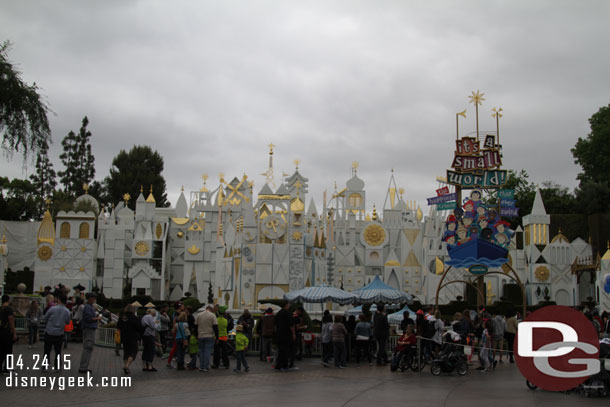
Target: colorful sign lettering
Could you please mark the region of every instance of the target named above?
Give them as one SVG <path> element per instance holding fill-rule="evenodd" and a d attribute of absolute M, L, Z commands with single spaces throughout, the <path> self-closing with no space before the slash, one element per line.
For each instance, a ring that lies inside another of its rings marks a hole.
<path fill-rule="evenodd" d="M 449 194 L 449 188 L 445 186 L 445 187 L 440 188 L 436 190 L 437 196 L 440 196 Z"/>
<path fill-rule="evenodd" d="M 513 189 L 501 189 L 497 191 L 497 194 L 498 198 L 503 199 L 514 199 L 515 190 Z"/>
<path fill-rule="evenodd" d="M 457 206 L 456 202 L 454 201 L 450 202 L 446 202 L 440 203 L 437 205 L 437 210 L 452 210 L 456 208 Z"/>
<path fill-rule="evenodd" d="M 447 179 L 449 184 L 458 185 L 465 189 L 480 188 L 498 188 L 505 184 L 507 177 L 507 170 L 485 170 L 480 172 L 470 173 L 463 173 L 447 170 Z"/>
<path fill-rule="evenodd" d="M 500 207 L 513 208 L 514 208 L 516 203 L 516 200 L 512 199 L 501 199 L 500 205 L 502 206 Z"/>
<path fill-rule="evenodd" d="M 510 217 L 518 217 L 518 211 L 519 209 L 515 207 L 501 207 L 500 210 L 500 214 L 501 216 Z"/>
<path fill-rule="evenodd" d="M 454 201 L 457 200 L 457 194 L 455 193 L 451 193 L 453 194 L 448 194 L 431 198 L 427 198 L 428 204 L 428 205 L 432 205 L 444 202 Z"/>
<path fill-rule="evenodd" d="M 466 155 L 456 154 L 451 167 L 462 171 L 471 171 L 494 168 L 502 165 L 500 154 L 498 150 L 490 149 L 492 150 L 483 150 L 480 155 Z"/>

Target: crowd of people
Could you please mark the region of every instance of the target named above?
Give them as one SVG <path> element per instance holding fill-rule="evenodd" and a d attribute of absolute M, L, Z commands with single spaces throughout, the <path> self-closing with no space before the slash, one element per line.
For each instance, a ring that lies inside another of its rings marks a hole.
<path fill-rule="evenodd" d="M 391 329 L 384 305 L 378 304 L 376 312 L 347 317 L 327 310 L 322 315 L 319 334 L 311 333 L 311 321 L 306 321 L 304 308 L 287 303 L 276 312 L 270 307 L 256 320 L 246 308 L 235 322 L 225 306 L 208 305 L 197 311 L 177 301 L 170 315 L 170 304 L 162 304 L 157 308 L 146 308 L 144 314 L 133 305 L 127 305 L 118 316 L 115 339 L 117 356 L 123 351 L 123 374 L 130 375 L 133 362 L 141 349 L 142 371 L 156 372 L 155 359 L 163 360 L 166 367 L 181 370 L 198 370 L 205 373 L 212 369 L 231 369 L 231 355 L 235 359 L 234 372 L 239 373 L 251 370 L 246 355 L 256 336 L 260 342 L 259 358 L 281 373 L 298 369 L 296 362 L 306 356 L 311 356 L 315 334 L 320 336 L 323 367 L 348 368 L 348 363 L 360 366 L 361 361 L 384 366 L 391 362 L 394 368 L 401 354 L 417 346 L 424 360 L 429 362 L 438 356 L 446 340 L 444 334 L 450 330 L 454 342 L 467 349 L 467 360 L 472 365 L 475 354 L 481 372 L 493 371 L 499 363 L 514 363 L 512 345 L 522 316 L 512 311 L 505 314 L 490 313 L 483 307 L 456 313 L 451 321 L 443 320 L 439 311 L 430 306 L 417 311 L 414 320 L 407 311 L 399 327 L 401 334 L 394 349 L 389 349 Z M 96 293 L 91 293 L 71 300 L 72 308 L 67 307 L 68 299 L 65 292 L 61 290 L 46 295 L 44 308 L 34 300 L 25 315 L 28 325 L 28 343 L 30 348 L 36 343 L 41 324 L 44 324 L 44 345 L 43 352 L 53 369 L 60 370 L 62 350 L 68 343 L 70 333 L 76 331 L 82 338 L 82 349 L 78 372 L 84 373 L 90 372 L 89 365 L 94 350 L 95 334 L 101 320 L 106 318 L 96 305 Z M 0 323 L 1 361 L 12 352 L 12 344 L 18 339 L 9 296 L 3 296 Z M 594 310 L 585 312 L 601 338 L 610 338 L 609 313 Z"/>

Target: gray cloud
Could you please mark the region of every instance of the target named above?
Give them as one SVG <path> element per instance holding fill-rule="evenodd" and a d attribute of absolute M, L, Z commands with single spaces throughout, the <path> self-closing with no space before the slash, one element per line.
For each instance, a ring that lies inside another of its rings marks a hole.
<path fill-rule="evenodd" d="M 474 130 L 474 110 L 467 97 L 473 89 L 485 92 L 486 100 L 480 110 L 480 129 L 495 130 L 491 107 L 504 107 L 501 130 L 506 168 L 527 169 L 535 182 L 552 180 L 573 188 L 578 171 L 569 152 L 579 136 L 588 134 L 587 118 L 609 100 L 610 55 L 605 50 L 610 4 L 593 0 L 584 7 L 578 2 L 414 2 L 392 1 L 299 2 L 273 1 L 243 2 L 205 2 L 117 1 L 89 3 L 68 1 L 37 4 L 15 1 L 4 6 L 0 19 L 4 37 L 15 43 L 10 57 L 19 63 L 25 79 L 41 86 L 56 116 L 51 118 L 55 143 L 52 152 L 59 155 L 60 141 L 70 129 L 78 130 L 83 115 L 89 116 L 99 180 L 107 174 L 112 157 L 135 144 L 149 144 L 164 156 L 170 200 L 175 201 L 182 184 L 187 190 L 200 188 L 202 172 L 210 175 L 209 185 L 215 185 L 219 171 L 230 177 L 246 173 L 255 180 L 255 191 L 262 187 L 268 142 L 276 144 L 276 177 L 295 168 L 291 161 L 301 159 L 301 172 L 310 179 L 310 192 L 320 207 L 323 189 L 332 190 L 335 179 L 340 186 L 349 178 L 352 161 L 360 161 L 360 176 L 366 181 L 368 206 L 382 205 L 392 167 L 399 185 L 406 189 L 405 197 L 425 205 L 425 198 L 434 194 L 436 176 L 444 174 L 452 159 L 456 112 L 468 108 L 468 117 L 459 128 L 463 134 Z M 23 177 L 18 158 L 0 165 L 4 174 Z"/>

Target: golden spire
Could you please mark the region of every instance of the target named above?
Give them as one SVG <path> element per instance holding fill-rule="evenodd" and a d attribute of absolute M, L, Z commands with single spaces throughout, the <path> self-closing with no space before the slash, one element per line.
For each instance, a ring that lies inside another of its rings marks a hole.
<path fill-rule="evenodd" d="M 225 182 L 224 179 L 224 172 L 223 174 L 222 172 L 218 174 L 219 180 L 219 181 L 221 184 Z"/>
<path fill-rule="evenodd" d="M 475 94 L 473 90 L 471 96 L 467 96 L 470 98 L 470 103 L 473 103 L 475 106 L 476 123 L 476 127 L 477 141 L 479 138 L 479 128 L 478 111 L 478 107 L 485 99 L 483 98 L 484 94 L 485 93 L 480 93 L 478 89 Z"/>
<path fill-rule="evenodd" d="M 459 138 L 459 116 L 466 118 L 466 109 L 461 112 L 456 113 L 456 140 L 460 139 Z"/>
<path fill-rule="evenodd" d="M 486 94 L 480 92 L 478 89 L 476 92 L 472 91 L 472 95 L 468 96 L 470 99 L 469 103 L 471 103 L 475 104 L 475 106 L 481 105 L 485 99 L 483 96 Z"/>
<path fill-rule="evenodd" d="M 299 168 L 300 161 L 299 159 L 295 159 L 294 162 L 297 172 Z"/>
<path fill-rule="evenodd" d="M 131 198 L 131 197 L 129 193 L 125 193 L 123 196 L 123 198 L 125 202 L 125 206 L 128 206 L 128 203 Z"/>
<path fill-rule="evenodd" d="M 376 206 L 374 204 L 373 206 L 372 219 L 373 221 L 377 221 L 378 219 L 378 215 L 376 210 Z"/>
<path fill-rule="evenodd" d="M 497 139 L 497 144 L 499 149 L 500 144 L 499 137 L 499 117 L 500 119 L 503 115 L 501 112 L 504 110 L 500 107 L 499 109 L 496 109 L 495 106 L 492 110 L 494 113 L 491 115 L 496 119 Z"/>
<path fill-rule="evenodd" d="M 6 244 L 7 243 L 7 239 L 5 234 L 4 232 L 2 238 L 1 242 L 2 244 Z"/>
<path fill-rule="evenodd" d="M 47 210 L 50 209 L 51 204 L 52 202 L 50 198 L 47 198 L 45 201 L 45 203 Z"/>
<path fill-rule="evenodd" d="M 207 174 L 203 174 L 202 176 L 203 182 L 203 186 L 200 190 L 200 192 L 208 192 L 208 190 L 206 186 L 206 181 L 207 183 L 208 176 Z"/>
<path fill-rule="evenodd" d="M 85 194 L 88 194 L 88 191 L 90 187 L 89 186 L 87 183 L 83 183 L 82 188 L 83 189 Z"/>
<path fill-rule="evenodd" d="M 153 187 L 151 183 L 150 192 L 148 198 L 146 200 L 147 203 L 155 203 L 155 200 L 153 194 Z"/>
<path fill-rule="evenodd" d="M 359 162 L 357 161 L 353 161 L 352 163 L 352 167 L 354 175 L 357 173 L 359 166 Z"/>
<path fill-rule="evenodd" d="M 269 151 L 269 155 L 273 155 L 273 148 L 276 146 L 272 143 L 271 142 L 268 146 L 270 150 Z"/>
<path fill-rule="evenodd" d="M 141 183 L 140 193 L 144 194 L 143 193 L 143 186 Z"/>
<path fill-rule="evenodd" d="M 399 190 L 400 199 L 403 200 L 403 196 L 405 192 L 405 189 L 402 187 L 400 187 Z"/>

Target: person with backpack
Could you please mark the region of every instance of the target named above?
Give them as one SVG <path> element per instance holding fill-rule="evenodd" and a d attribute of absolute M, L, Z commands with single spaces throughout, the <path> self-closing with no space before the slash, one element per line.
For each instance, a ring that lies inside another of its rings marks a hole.
<path fill-rule="evenodd" d="M 437 355 L 442 347 L 442 338 L 445 328 L 444 323 L 441 317 L 440 310 L 435 310 L 433 317 L 429 321 L 430 328 L 433 332 L 432 335 L 433 347 L 432 349 L 434 354 Z"/>
<path fill-rule="evenodd" d="M 82 322 L 81 320 L 83 348 L 80 361 L 79 369 L 79 373 L 86 373 L 92 371 L 87 369 L 93 352 L 95 340 L 95 333 L 99 322 L 102 318 L 102 316 L 97 314 L 94 306 L 97 296 L 95 293 L 91 292 L 87 294 L 87 303 L 84 308 L 83 313 Z"/>
<path fill-rule="evenodd" d="M 227 306 L 220 306 L 218 309 L 218 315 L 217 319 L 218 327 L 218 340 L 214 347 L 213 361 L 212 368 L 216 370 L 219 366 L 221 361 L 226 370 L 230 368 L 229 356 L 229 346 L 231 346 L 228 342 L 228 333 L 233 329 L 234 325 L 233 318 L 226 314 Z"/>

